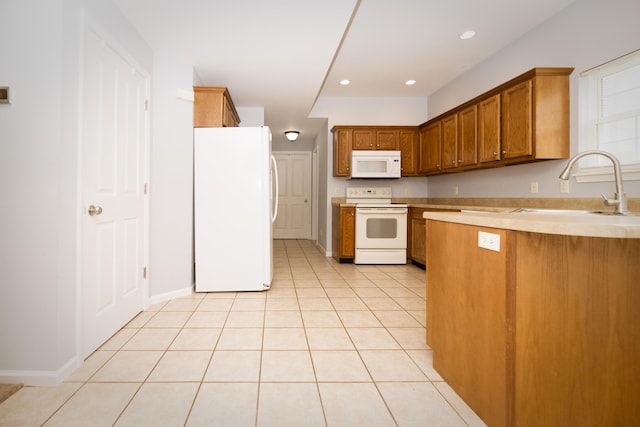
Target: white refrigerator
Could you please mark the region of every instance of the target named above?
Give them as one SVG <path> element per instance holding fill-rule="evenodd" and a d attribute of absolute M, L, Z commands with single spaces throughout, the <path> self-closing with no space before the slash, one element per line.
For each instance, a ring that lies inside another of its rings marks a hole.
<path fill-rule="evenodd" d="M 271 133 L 269 127 L 246 127 L 242 128 L 194 128 L 194 239 L 195 261 L 195 292 L 262 291 L 270 288 L 273 275 L 273 223 L 277 215 L 278 185 L 276 162 L 271 152 Z"/>

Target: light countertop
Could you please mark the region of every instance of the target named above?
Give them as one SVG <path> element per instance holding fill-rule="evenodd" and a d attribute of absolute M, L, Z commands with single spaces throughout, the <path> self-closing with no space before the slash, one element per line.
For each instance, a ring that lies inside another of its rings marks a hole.
<path fill-rule="evenodd" d="M 439 212 L 429 211 L 422 213 L 425 219 L 512 230 L 549 234 L 613 238 L 640 238 L 640 215 L 629 216 L 575 213 L 568 212 L 564 213 L 532 213 L 514 212 L 514 208 L 504 209 L 500 211 L 487 211 L 482 208 L 482 210 L 464 210 L 460 212 Z"/>

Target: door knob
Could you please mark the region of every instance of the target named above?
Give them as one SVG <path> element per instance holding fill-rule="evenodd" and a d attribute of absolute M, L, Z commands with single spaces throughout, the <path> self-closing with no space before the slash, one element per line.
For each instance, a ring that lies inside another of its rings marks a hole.
<path fill-rule="evenodd" d="M 88 209 L 88 212 L 89 216 L 94 216 L 99 215 L 101 214 L 103 210 L 101 206 L 98 206 L 90 205 Z"/>

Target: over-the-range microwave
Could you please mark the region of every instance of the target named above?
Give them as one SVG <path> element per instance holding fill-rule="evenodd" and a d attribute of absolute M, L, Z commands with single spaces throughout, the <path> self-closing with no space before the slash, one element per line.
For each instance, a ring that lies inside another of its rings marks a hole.
<path fill-rule="evenodd" d="M 355 150 L 351 152 L 351 178 L 401 178 L 401 151 L 382 150 L 378 151 L 374 150 Z"/>

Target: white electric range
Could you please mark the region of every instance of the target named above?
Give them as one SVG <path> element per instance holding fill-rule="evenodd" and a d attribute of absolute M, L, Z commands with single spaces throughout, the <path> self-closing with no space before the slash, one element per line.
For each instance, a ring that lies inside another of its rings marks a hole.
<path fill-rule="evenodd" d="M 346 202 L 356 205 L 355 255 L 354 264 L 406 264 L 407 260 L 406 254 L 407 248 L 407 216 L 408 208 L 406 204 L 400 204 L 392 203 L 392 192 L 390 187 L 347 187 Z"/>

